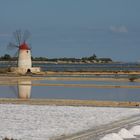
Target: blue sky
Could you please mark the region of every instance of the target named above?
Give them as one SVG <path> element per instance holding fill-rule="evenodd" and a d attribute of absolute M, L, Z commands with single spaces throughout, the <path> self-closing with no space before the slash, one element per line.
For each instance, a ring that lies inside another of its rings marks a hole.
<path fill-rule="evenodd" d="M 95 53 L 99 57 L 109 57 L 116 61 L 140 61 L 140 15 L 139 17 L 140 9 L 140 0 L 0 0 L 0 55 L 7 53 L 11 54 L 15 52 L 6 51 L 6 46 L 9 41 L 13 41 L 12 33 L 17 29 L 26 30 L 26 29 L 30 31 L 31 35 L 29 42 L 31 43 L 33 50 L 33 56 L 45 56 L 50 58 L 59 57 L 78 57 L 89 56 Z"/>

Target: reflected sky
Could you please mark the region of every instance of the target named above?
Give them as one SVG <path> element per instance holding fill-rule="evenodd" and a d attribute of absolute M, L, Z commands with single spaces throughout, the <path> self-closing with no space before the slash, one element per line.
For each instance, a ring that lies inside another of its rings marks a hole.
<path fill-rule="evenodd" d="M 87 100 L 101 100 L 120 101 L 140 101 L 140 89 L 134 89 L 128 88 L 130 89 L 124 88 L 103 88 L 83 87 L 77 87 L 51 86 L 32 86 L 31 88 L 31 81 L 27 80 L 29 81 L 22 81 L 18 82 L 18 85 L 12 86 L 0 86 L 0 98 L 13 98 L 28 99 L 32 98 L 39 99 L 68 99 Z M 45 81 L 41 81 L 41 83 L 59 83 L 61 82 L 65 84 L 75 84 L 79 83 L 84 84 L 103 84 L 103 83 L 107 85 L 112 83 L 108 81 L 109 82 L 103 81 L 61 81 L 57 80 L 55 81 L 43 80 Z M 117 83 L 123 85 L 139 85 L 139 82 L 113 82 L 112 84 L 117 84 Z M 40 83 L 40 81 L 35 81 L 37 82 L 32 82 L 34 83 Z"/>
<path fill-rule="evenodd" d="M 17 85 L 13 86 L 9 85 L 10 86 L 0 86 L 0 98 L 14 98 L 25 99 L 29 99 L 31 95 L 31 90 L 32 86 L 31 85 L 31 81 L 19 81 L 18 80 Z"/>
<path fill-rule="evenodd" d="M 34 81 L 32 82 L 35 83 L 41 83 L 56 84 L 61 84 L 59 83 L 64 84 L 78 84 L 85 85 L 86 83 L 86 85 L 90 84 L 101 85 L 117 85 L 115 86 L 127 85 L 134 86 L 132 85 L 136 86 L 140 86 L 140 82 L 137 82 L 133 81 L 135 82 L 123 81 L 100 81 L 96 80 L 98 81 L 94 80 L 59 80 L 59 78 L 57 78 L 53 80 L 49 80 L 49 77 L 48 80 Z"/>
<path fill-rule="evenodd" d="M 105 100 L 122 101 L 140 101 L 140 90 L 138 89 L 125 89 L 115 88 L 111 89 L 97 88 L 79 88 L 63 87 L 32 87 L 32 98 L 40 98 L 63 99 L 74 99 L 91 100 Z"/>

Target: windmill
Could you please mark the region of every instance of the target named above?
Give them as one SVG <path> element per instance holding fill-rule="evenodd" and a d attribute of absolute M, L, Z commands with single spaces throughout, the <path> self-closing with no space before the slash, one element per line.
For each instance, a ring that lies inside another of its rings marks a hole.
<path fill-rule="evenodd" d="M 24 74 L 26 74 L 28 72 L 37 73 L 41 71 L 40 67 L 32 67 L 31 54 L 31 49 L 28 44 L 27 41 L 29 39 L 30 35 L 29 31 L 26 31 L 22 32 L 19 30 L 18 30 L 14 32 L 13 35 L 15 39 L 15 43 L 11 42 L 10 41 L 9 45 L 6 47 L 11 50 L 13 49 L 17 49 L 16 53 L 14 54 L 18 56 L 18 60 L 17 67 L 11 67 L 11 70 L 10 68 L 11 72 L 19 73 Z"/>
<path fill-rule="evenodd" d="M 15 39 L 15 43 L 11 42 L 9 43 L 7 48 L 11 50 L 13 49 L 17 49 L 17 50 L 15 54 L 16 57 L 18 54 L 18 67 L 21 68 L 26 68 L 30 69 L 32 67 L 31 56 L 31 49 L 27 43 L 28 38 L 29 40 L 30 34 L 28 31 L 26 31 L 23 33 L 19 30 L 18 30 L 14 32 L 13 35 Z"/>

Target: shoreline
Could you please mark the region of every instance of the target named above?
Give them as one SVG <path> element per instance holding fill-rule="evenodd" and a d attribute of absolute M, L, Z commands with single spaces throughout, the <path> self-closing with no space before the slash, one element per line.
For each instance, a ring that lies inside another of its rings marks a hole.
<path fill-rule="evenodd" d="M 97 62 L 93 61 L 95 62 L 91 61 L 84 61 L 86 62 L 81 61 L 77 62 L 79 61 L 71 62 L 73 61 L 59 61 L 61 60 L 55 61 L 41 61 L 35 60 L 37 61 L 33 60 L 33 62 L 32 60 L 33 64 L 38 64 L 36 63 L 41 64 L 121 64 L 126 62 Z M 8 63 L 12 62 L 13 63 L 17 63 L 17 61 L 16 61 L 10 60 L 12 61 L 8 60 L 10 61 L 6 60 L 8 61 L 0 60 L 0 63 Z"/>
<path fill-rule="evenodd" d="M 139 75 L 140 73 L 140 71 L 126 71 L 128 72 L 122 71 L 90 71 L 92 72 L 88 71 L 78 71 L 72 72 L 74 71 L 67 71 L 61 72 L 57 71 L 59 72 L 53 71 L 46 71 L 45 73 L 49 75 L 57 75 L 55 74 L 64 75 L 133 75 L 131 74 Z"/>
<path fill-rule="evenodd" d="M 9 84 L 7 83 L 14 84 L 10 82 L 14 82 L 12 81 L 16 82 L 22 80 L 32 80 L 30 81 L 39 80 L 49 80 L 53 81 L 57 80 L 62 81 L 81 81 L 108 81 L 125 82 L 134 82 L 129 79 L 134 76 L 134 81 L 136 82 L 140 82 L 140 71 L 138 72 L 135 71 L 126 73 L 127 72 L 117 72 L 117 75 L 116 72 L 61 72 L 47 71 L 45 72 L 41 72 L 29 74 L 19 74 L 10 72 L 0 73 L 0 85 L 2 85 L 2 83 Z M 121 75 L 123 75 L 126 77 L 121 77 Z"/>
<path fill-rule="evenodd" d="M 79 106 L 96 107 L 124 107 L 122 108 L 126 107 L 127 109 L 127 107 L 138 108 L 140 107 L 140 102 L 121 101 L 106 101 L 90 100 L 79 100 L 63 99 L 24 99 L 8 98 L 0 98 L 0 104 L 18 104 L 35 105 L 43 105 L 64 106 Z"/>
<path fill-rule="evenodd" d="M 44 75 L 98 75 L 96 76 L 105 75 L 117 75 L 115 76 L 120 75 L 140 75 L 140 71 L 43 71 L 30 74 L 32 75 L 26 74 L 19 74 L 15 72 L 11 72 L 10 73 L 9 68 L 0 68 L 0 76 L 3 75 L 7 75 L 11 76 L 9 75 L 13 76 L 11 75 L 16 76 L 29 76 L 33 75 L 31 76 Z"/>

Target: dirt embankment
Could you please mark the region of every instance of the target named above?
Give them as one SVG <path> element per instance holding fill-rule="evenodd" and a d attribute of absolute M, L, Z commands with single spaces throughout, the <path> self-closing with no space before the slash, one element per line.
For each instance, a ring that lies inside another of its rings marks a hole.
<path fill-rule="evenodd" d="M 125 102 L 109 101 L 105 101 L 89 100 L 73 100 L 57 99 L 25 99 L 27 100 L 22 99 L 2 98 L 0 100 L 0 104 L 5 104 L 9 103 L 14 104 L 21 104 L 38 105 L 49 105 L 66 106 L 89 106 L 94 107 L 92 106 L 101 107 L 138 107 L 140 106 L 140 102 Z"/>

